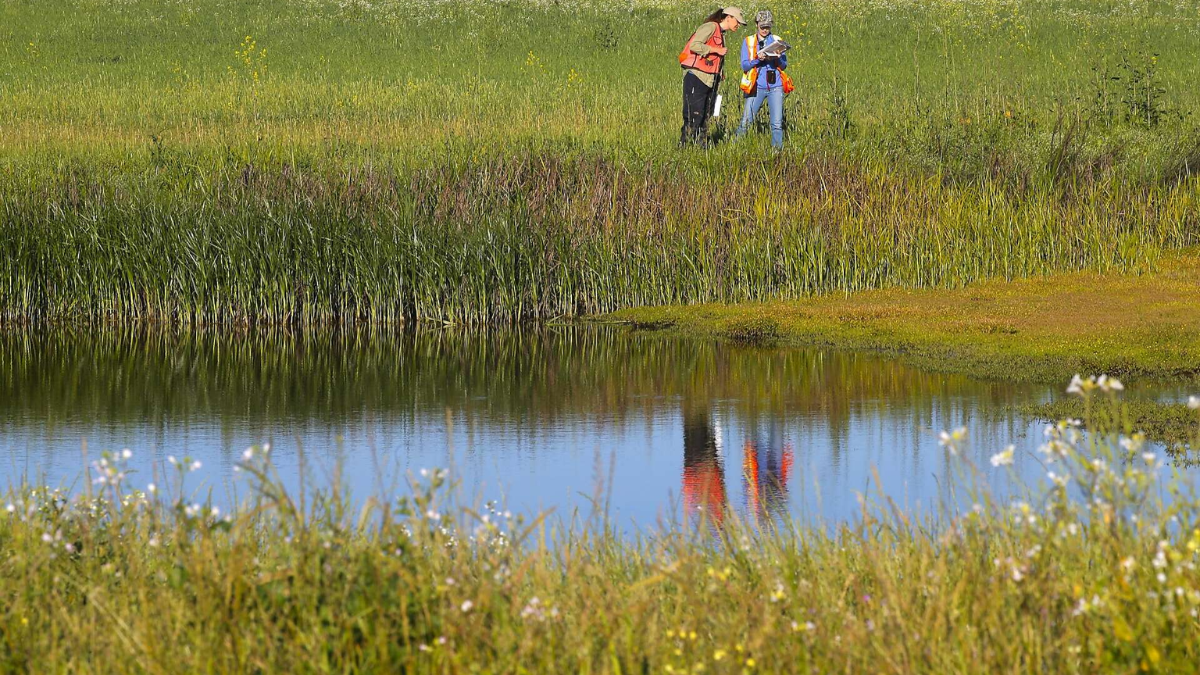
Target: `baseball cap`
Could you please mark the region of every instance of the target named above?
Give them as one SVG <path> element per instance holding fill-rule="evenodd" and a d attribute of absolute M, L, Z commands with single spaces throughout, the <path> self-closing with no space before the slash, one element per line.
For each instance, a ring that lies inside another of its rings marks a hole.
<path fill-rule="evenodd" d="M 755 18 L 756 25 L 763 27 L 769 27 L 773 25 L 773 13 L 769 10 L 763 10 L 756 13 Z"/>
<path fill-rule="evenodd" d="M 738 21 L 740 25 L 745 25 L 747 24 L 742 11 L 739 7 L 729 6 L 731 7 L 726 7 L 721 10 L 725 15 L 733 17 Z"/>

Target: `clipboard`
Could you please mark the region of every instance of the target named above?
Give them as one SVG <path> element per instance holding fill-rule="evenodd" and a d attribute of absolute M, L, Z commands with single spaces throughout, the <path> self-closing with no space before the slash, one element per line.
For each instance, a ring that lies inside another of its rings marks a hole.
<path fill-rule="evenodd" d="M 760 58 L 769 58 L 781 56 L 790 49 L 790 45 L 780 38 L 778 38 L 763 48 L 758 54 Z"/>

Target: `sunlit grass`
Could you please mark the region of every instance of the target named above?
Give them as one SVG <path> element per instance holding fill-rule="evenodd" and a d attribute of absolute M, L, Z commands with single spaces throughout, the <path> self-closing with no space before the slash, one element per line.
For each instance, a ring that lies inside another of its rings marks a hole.
<path fill-rule="evenodd" d="M 1141 271 L 1153 267 L 1163 250 L 1197 241 L 1195 90 L 1197 5 L 1156 2 L 1140 6 L 1061 0 L 788 3 L 774 6 L 779 32 L 795 44 L 787 149 L 779 158 L 766 155 L 764 138 L 722 144 L 713 152 L 678 151 L 679 73 L 670 56 L 710 7 L 655 3 L 421 2 L 86 2 L 7 3 L 0 7 L 0 247 L 5 251 L 0 312 L 8 321 L 146 319 L 195 323 L 431 320 L 475 322 L 557 318 L 638 305 L 778 299 L 865 288 L 946 286 L 1074 269 Z M 713 134 L 724 138 L 740 110 L 733 90 Z"/>
<path fill-rule="evenodd" d="M 1080 371 L 1101 371 L 1135 379 L 1194 380 L 1200 353 L 1200 317 L 1191 309 L 1200 303 L 1200 259 L 1191 251 L 1165 256 L 1149 274 L 1060 273 L 1015 281 L 994 280 L 959 289 L 886 289 L 786 302 L 690 307 L 641 307 L 622 310 L 598 320 L 697 336 L 884 353 L 927 370 L 964 373 L 999 380 L 1056 382 Z"/>
<path fill-rule="evenodd" d="M 9 321 L 146 319 L 198 323 L 298 323 L 430 320 L 477 323 L 577 316 L 639 305 L 767 300 L 884 287 L 955 287 L 990 277 L 1015 278 L 1059 270 L 1148 271 L 1164 250 L 1195 242 L 1194 180 L 1173 188 L 1098 185 L 1061 200 L 1052 193 L 1018 194 L 994 185 L 961 187 L 833 160 L 787 156 L 769 166 L 728 174 L 658 161 L 636 168 L 600 155 L 537 146 L 490 153 L 458 153 L 410 172 L 369 165 L 314 169 L 259 155 L 215 163 L 167 148 L 152 149 L 152 167 L 114 179 L 96 166 L 75 164 L 51 179 L 36 168 L 8 175 L 14 190 L 4 203 L 0 225 L 0 311 Z M 776 193 L 759 183 L 763 174 L 790 190 Z"/>

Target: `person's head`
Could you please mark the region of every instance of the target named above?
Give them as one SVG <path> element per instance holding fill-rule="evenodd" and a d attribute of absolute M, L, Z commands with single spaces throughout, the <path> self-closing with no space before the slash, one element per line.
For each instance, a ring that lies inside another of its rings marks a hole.
<path fill-rule="evenodd" d="M 735 30 L 739 27 L 746 24 L 742 10 L 738 7 L 730 6 L 718 10 L 708 17 L 707 21 L 718 23 L 722 31 L 731 31 Z"/>
<path fill-rule="evenodd" d="M 755 20 L 759 37 L 765 37 L 771 34 L 773 22 L 773 15 L 771 11 L 767 10 L 763 10 L 756 13 Z"/>

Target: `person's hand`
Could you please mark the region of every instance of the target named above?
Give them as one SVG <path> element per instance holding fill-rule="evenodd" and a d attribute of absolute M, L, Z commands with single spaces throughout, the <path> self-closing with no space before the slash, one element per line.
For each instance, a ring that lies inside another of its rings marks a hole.
<path fill-rule="evenodd" d="M 711 47 L 711 53 L 720 56 L 725 56 L 727 53 L 727 48 L 723 47 Z"/>

